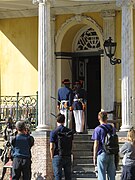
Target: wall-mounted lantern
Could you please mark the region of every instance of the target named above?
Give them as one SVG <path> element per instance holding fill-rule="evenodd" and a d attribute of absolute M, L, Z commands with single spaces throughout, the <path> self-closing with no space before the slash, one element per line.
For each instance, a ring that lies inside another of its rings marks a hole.
<path fill-rule="evenodd" d="M 106 56 L 108 56 L 110 60 L 110 62 L 112 65 L 119 64 L 121 63 L 121 59 L 118 59 L 113 57 L 115 53 L 116 49 L 116 44 L 117 46 L 116 42 L 112 42 L 112 38 L 110 36 L 108 40 L 105 40 L 104 44 L 104 48 Z"/>

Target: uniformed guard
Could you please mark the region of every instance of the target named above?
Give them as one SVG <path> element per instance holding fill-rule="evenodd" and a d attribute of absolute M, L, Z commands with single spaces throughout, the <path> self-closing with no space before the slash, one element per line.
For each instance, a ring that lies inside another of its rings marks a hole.
<path fill-rule="evenodd" d="M 73 112 L 75 121 L 75 128 L 77 133 L 83 133 L 84 129 L 85 121 L 85 117 L 86 101 L 86 92 L 82 87 L 82 85 L 81 80 L 80 82 L 79 80 L 75 82 L 75 87 L 74 91 L 73 95 L 74 93 L 73 106 L 72 104 L 73 108 Z"/>
<path fill-rule="evenodd" d="M 65 80 L 61 82 L 64 84 L 64 87 L 59 88 L 58 91 L 58 106 L 57 106 L 60 111 L 60 113 L 65 115 L 65 124 L 63 124 L 67 127 L 71 128 L 72 124 L 71 126 L 72 122 L 71 120 L 72 116 L 71 114 L 72 108 L 73 96 L 73 92 L 71 88 L 70 89 L 70 84 L 71 84 L 69 79 L 63 79 Z"/>

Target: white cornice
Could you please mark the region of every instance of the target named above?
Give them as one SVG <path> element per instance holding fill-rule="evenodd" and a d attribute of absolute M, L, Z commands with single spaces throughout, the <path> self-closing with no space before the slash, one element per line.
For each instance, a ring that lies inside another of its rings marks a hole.
<path fill-rule="evenodd" d="M 135 5 L 135 0 L 116 0 L 116 5 L 120 7 L 125 6 Z"/>
<path fill-rule="evenodd" d="M 115 0 L 73 0 L 49 0 L 51 3 L 51 13 L 55 15 L 62 14 L 80 14 L 88 12 L 99 12 L 103 10 L 117 9 L 116 2 Z M 9 18 L 24 17 L 35 16 L 39 15 L 37 14 L 38 8 L 38 3 L 36 5 L 31 2 L 39 2 L 45 1 L 46 3 L 46 0 L 4 0 L 0 0 L 0 19 Z"/>

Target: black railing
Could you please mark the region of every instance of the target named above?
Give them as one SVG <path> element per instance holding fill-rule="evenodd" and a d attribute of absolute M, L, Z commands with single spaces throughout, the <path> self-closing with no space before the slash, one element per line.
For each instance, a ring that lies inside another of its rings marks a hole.
<path fill-rule="evenodd" d="M 16 96 L 1 96 L 0 99 L 0 121 L 3 122 L 4 122 L 7 117 L 12 117 L 15 122 L 19 120 L 24 120 L 33 127 L 36 127 L 38 123 L 37 121 L 38 117 L 38 92 L 36 95 L 22 96 L 19 95 L 19 91 Z"/>

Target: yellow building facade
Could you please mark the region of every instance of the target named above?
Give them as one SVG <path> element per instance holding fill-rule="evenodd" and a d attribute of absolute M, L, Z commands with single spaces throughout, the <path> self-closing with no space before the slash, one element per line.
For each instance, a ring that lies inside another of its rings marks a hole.
<path fill-rule="evenodd" d="M 51 160 L 49 154 L 49 136 L 50 130 L 56 126 L 56 119 L 49 114 L 58 112 L 56 108 L 57 104 L 51 97 L 57 98 L 57 89 L 62 86 L 62 80 L 68 78 L 73 83 L 70 88 L 73 88 L 74 82 L 79 79 L 83 81 L 83 86 L 87 92 L 86 125 L 88 129 L 93 129 L 98 125 L 97 114 L 102 109 L 108 112 L 114 110 L 114 102 L 120 103 L 122 108 L 122 121 L 120 125 L 120 131 L 128 131 L 135 123 L 135 87 L 134 65 L 135 61 L 134 52 L 135 37 L 134 32 L 135 27 L 134 20 L 135 22 L 134 0 L 85 0 L 80 1 L 74 0 L 45 0 L 21 1 L 23 0 L 9 1 L 1 0 L 0 3 L 0 96 L 14 95 L 18 92 L 22 95 L 34 95 L 38 90 L 38 125 L 36 131 L 32 134 L 35 138 L 35 145 L 32 151 L 33 158 L 32 169 L 33 177 L 41 175 L 47 179 L 52 179 Z M 121 64 L 112 65 L 104 50 L 104 43 L 110 36 L 114 42 L 117 42 L 116 52 L 114 56 L 121 59 Z M 109 120 L 113 119 L 112 114 L 109 114 Z M 43 155 L 41 159 L 41 152 Z"/>
<path fill-rule="evenodd" d="M 27 17 L 23 18 L 16 18 L 0 19 L 0 29 L 1 49 L 0 53 L 1 65 L 1 96 L 16 95 L 17 91 L 22 95 L 31 95 L 35 94 L 38 89 L 38 17 Z M 100 39 L 101 49 L 103 50 L 104 35 L 103 34 L 103 18 L 101 12 L 96 12 L 90 13 L 88 12 L 81 15 L 69 14 L 61 15 L 57 15 L 53 20 L 53 26 L 52 26 L 55 30 L 53 39 L 54 37 L 55 44 L 53 54 L 54 52 L 55 66 L 55 92 L 53 92 L 53 96 L 57 97 L 57 90 L 61 85 L 62 80 L 66 78 L 70 79 L 74 83 L 75 79 L 79 79 L 78 75 L 74 73 L 75 69 L 72 68 L 72 66 L 78 66 L 73 60 L 71 56 L 69 57 L 59 57 L 58 52 L 72 53 L 76 52 L 75 45 L 81 34 L 91 27 Z M 121 11 L 115 11 L 115 20 L 116 24 L 115 33 L 115 39 L 117 43 L 116 56 L 121 58 L 121 50 Z M 114 101 L 121 102 L 121 65 L 117 65 L 114 67 L 115 71 L 115 96 Z M 97 53 L 98 58 L 100 62 L 100 86 L 99 101 L 100 105 L 96 111 L 96 114 L 103 106 L 103 85 L 104 81 L 103 74 L 103 65 L 104 57 L 103 53 Z M 94 50 L 84 50 L 82 55 L 77 56 L 83 60 L 88 61 L 89 57 L 95 57 Z M 87 90 L 89 82 L 85 80 L 88 72 L 87 73 L 85 69 L 85 77 L 83 77 L 84 84 L 84 88 Z M 92 94 L 95 89 L 91 92 L 92 87 L 89 87 L 88 94 Z M 52 126 L 56 126 L 51 117 L 50 119 Z M 51 102 L 53 107 L 50 106 L 51 109 L 55 109 L 54 107 L 55 103 Z M 89 78 L 93 79 L 92 73 Z M 85 68 L 87 69 L 87 63 L 85 63 Z M 105 109 L 110 111 L 113 109 Z M 78 57 L 75 57 L 74 59 L 74 60 Z M 89 86 L 93 86 L 92 84 Z"/>
<path fill-rule="evenodd" d="M 37 45 L 38 39 L 38 22 L 37 17 L 32 17 L 30 18 L 22 18 L 4 19 L 0 20 L 0 32 L 1 46 L 0 44 L 1 50 L 0 54 L 1 64 L 1 96 L 6 95 L 6 96 L 11 95 L 16 95 L 17 92 L 19 92 L 23 95 L 32 95 L 36 93 L 38 80 L 37 79 L 37 70 L 38 72 L 37 63 L 37 53 L 38 53 L 37 49 L 38 43 Z"/>

